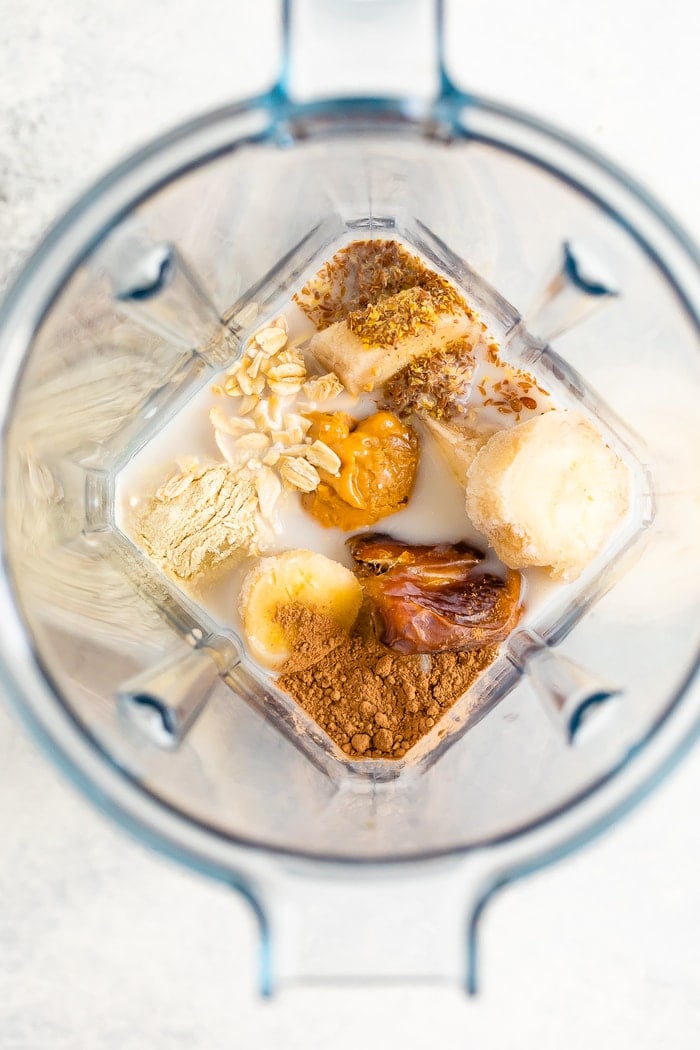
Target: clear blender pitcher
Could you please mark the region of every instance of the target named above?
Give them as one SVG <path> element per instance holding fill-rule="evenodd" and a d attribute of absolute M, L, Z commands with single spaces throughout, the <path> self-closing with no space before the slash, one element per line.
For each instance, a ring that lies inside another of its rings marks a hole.
<path fill-rule="evenodd" d="M 674 222 L 633 183 L 584 147 L 522 114 L 456 90 L 442 60 L 440 3 L 307 3 L 286 4 L 284 73 L 268 94 L 202 117 L 159 139 L 106 176 L 52 230 L 10 292 L 0 322 L 3 431 L 3 680 L 18 711 L 53 757 L 94 801 L 145 841 L 244 893 L 256 912 L 261 932 L 261 988 L 267 993 L 290 980 L 382 977 L 455 979 L 476 988 L 476 930 L 482 907 L 497 887 L 583 841 L 637 799 L 688 747 L 700 724 L 700 694 L 687 691 L 697 665 L 700 496 L 697 471 L 700 271 L 696 252 Z M 598 569 L 521 623 L 481 681 L 402 762 L 349 762 L 299 710 L 256 674 L 238 639 L 149 564 L 118 527 L 114 495 L 121 472 L 190 398 L 238 356 L 249 332 L 245 308 L 255 302 L 258 318 L 274 316 L 304 278 L 341 245 L 359 237 L 396 237 L 457 279 L 513 359 L 541 371 L 567 404 L 583 404 L 629 464 L 634 480 L 634 512 Z M 385 97 L 321 98 L 307 68 L 294 64 L 299 33 L 312 34 L 325 87 L 348 88 L 351 58 L 369 37 L 393 40 L 396 57 L 377 76 Z"/>

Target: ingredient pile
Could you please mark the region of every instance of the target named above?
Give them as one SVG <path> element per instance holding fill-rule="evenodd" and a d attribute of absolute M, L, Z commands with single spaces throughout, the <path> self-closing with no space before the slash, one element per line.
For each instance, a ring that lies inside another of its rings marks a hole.
<path fill-rule="evenodd" d="M 573 580 L 597 557 L 628 508 L 630 480 L 626 466 L 582 413 L 559 408 L 532 375 L 508 363 L 488 329 L 454 285 L 395 240 L 356 241 L 337 252 L 297 294 L 285 314 L 263 325 L 248 341 L 240 358 L 209 392 L 208 414 L 216 455 L 183 457 L 159 482 L 130 500 L 125 529 L 161 570 L 196 598 L 221 581 L 231 583 L 231 621 L 240 629 L 250 656 L 307 712 L 350 759 L 399 759 L 432 729 L 496 657 L 499 645 L 518 624 L 528 600 L 528 573 L 536 566 L 557 581 Z M 444 539 L 448 497 L 459 507 L 449 542 Z"/>

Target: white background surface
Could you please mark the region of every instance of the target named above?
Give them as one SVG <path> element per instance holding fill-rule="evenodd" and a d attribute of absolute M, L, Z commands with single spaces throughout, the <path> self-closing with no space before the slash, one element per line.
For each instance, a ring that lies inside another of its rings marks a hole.
<path fill-rule="evenodd" d="M 482 925 L 482 995 L 472 1002 L 455 990 L 428 988 L 309 989 L 285 992 L 271 1004 L 256 999 L 254 927 L 245 905 L 234 896 L 150 853 L 110 825 L 69 788 L 0 705 L 0 1050 L 141 1050 L 375 1046 L 546 1050 L 694 1048 L 700 1045 L 700 753 L 697 749 L 655 796 L 611 833 L 578 855 L 505 892 L 490 906 Z M 58 211 L 109 164 L 157 131 L 214 104 L 264 88 L 273 74 L 276 52 L 275 2 L 225 0 L 91 0 L 0 0 L 0 280 L 4 282 Z M 594 3 L 581 0 L 454 0 L 450 52 L 458 79 L 484 93 L 508 99 L 579 133 L 639 176 L 698 234 L 700 227 L 697 154 L 697 4 L 680 0 Z"/>

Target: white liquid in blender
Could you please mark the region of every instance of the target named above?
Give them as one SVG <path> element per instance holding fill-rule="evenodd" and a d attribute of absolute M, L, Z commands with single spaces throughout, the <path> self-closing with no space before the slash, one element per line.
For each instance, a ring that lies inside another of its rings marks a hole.
<path fill-rule="evenodd" d="M 115 500 L 117 525 L 129 536 L 131 522 L 142 504 L 149 502 L 155 489 L 178 464 L 196 459 L 204 463 L 221 460 L 208 410 L 226 400 L 225 411 L 234 416 L 237 402 L 211 392 L 220 377 L 214 377 L 136 454 L 119 475 Z M 415 485 L 407 507 L 373 525 L 353 531 L 353 535 L 378 531 L 408 544 L 468 543 L 484 551 L 487 545 L 466 516 L 464 492 L 430 434 L 420 423 L 420 453 Z M 310 549 L 352 568 L 354 563 L 345 543 L 349 534 L 337 528 L 325 528 L 302 507 L 300 492 L 285 492 L 278 503 L 275 527 L 277 542 L 273 552 L 296 549 Z M 219 625 L 242 633 L 238 597 L 243 579 L 254 561 L 248 557 L 211 582 L 199 582 L 196 592 L 196 600 Z M 524 621 L 530 620 L 560 585 L 551 581 L 542 570 L 524 570 Z M 345 393 L 318 405 L 318 411 L 345 412 L 360 420 L 377 411 L 379 397 L 368 394 L 352 397 Z M 290 344 L 310 335 L 315 329 L 295 304 L 285 308 Z M 292 403 L 286 411 L 295 410 Z"/>
<path fill-rule="evenodd" d="M 403 759 L 423 737 L 436 743 L 449 731 L 441 717 L 463 697 L 467 706 L 452 718 L 452 728 L 473 717 L 504 682 L 501 667 L 479 693 L 471 690 L 496 657 L 500 639 L 514 660 L 515 624 L 547 635 L 581 585 L 563 583 L 539 568 L 508 572 L 467 515 L 465 481 L 469 469 L 469 505 L 475 519 L 513 565 L 530 562 L 537 529 L 519 527 L 524 507 L 538 526 L 560 519 L 548 514 L 549 503 L 560 511 L 562 486 L 578 459 L 564 439 L 546 446 L 565 449 L 551 473 L 543 472 L 539 445 L 529 472 L 512 472 L 508 455 L 554 422 L 566 429 L 589 425 L 547 410 L 568 407 L 564 385 L 557 385 L 559 405 L 531 373 L 504 359 L 496 339 L 445 278 L 395 242 L 355 241 L 354 270 L 344 268 L 342 248 L 297 294 L 318 327 L 292 302 L 279 323 L 271 316 L 258 316 L 241 357 L 191 398 L 130 461 L 117 480 L 117 524 L 165 570 L 214 623 L 240 637 L 253 676 L 266 683 L 280 671 L 278 703 L 287 703 L 284 731 L 318 743 L 317 727 L 346 759 Z M 588 538 L 590 530 L 574 499 L 572 524 L 556 533 L 553 545 L 533 549 L 541 564 L 556 567 L 551 555 L 577 531 Z M 467 556 L 448 548 L 461 542 L 485 553 L 473 575 Z M 322 520 L 373 523 L 346 531 L 321 525 Z M 358 542 L 367 534 L 382 534 L 396 546 Z M 524 540 L 513 554 L 501 537 L 505 526 L 511 525 L 510 540 Z M 344 385 L 344 393 L 317 402 L 312 391 L 328 394 Z M 395 410 L 362 427 L 356 425 L 390 406 Z M 375 520 L 375 516 L 408 500 L 402 510 Z M 515 501 L 502 479 L 515 475 Z M 301 417 L 312 410 L 326 417 L 313 423 Z M 523 422 L 523 430 L 488 439 Z M 448 550 L 404 550 L 444 544 Z M 391 563 L 384 579 L 380 566 L 384 557 Z M 415 435 L 400 421 L 408 413 Z M 379 282 L 371 267 L 380 258 Z M 374 393 L 350 394 L 374 385 Z M 484 450 L 470 469 L 477 448 Z"/>

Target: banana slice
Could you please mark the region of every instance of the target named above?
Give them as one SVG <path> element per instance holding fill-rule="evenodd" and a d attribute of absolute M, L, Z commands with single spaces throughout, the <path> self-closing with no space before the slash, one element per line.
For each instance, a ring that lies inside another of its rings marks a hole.
<path fill-rule="evenodd" d="M 278 620 L 280 609 L 293 604 L 301 604 L 313 612 L 330 617 L 343 631 L 349 631 L 356 619 L 362 602 L 362 587 L 352 572 L 342 565 L 318 553 L 306 550 L 293 550 L 261 560 L 249 573 L 243 583 L 241 594 L 241 611 L 246 638 L 251 655 L 265 667 L 278 671 L 291 656 L 295 641 L 283 628 Z"/>
<path fill-rule="evenodd" d="M 435 441 L 444 459 L 460 485 L 465 486 L 469 468 L 477 454 L 491 436 L 492 431 L 482 432 L 437 420 L 430 416 L 419 412 L 418 416 Z"/>

